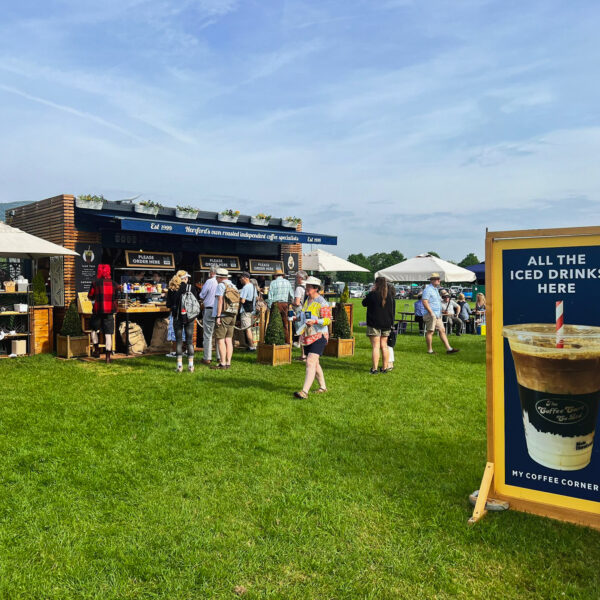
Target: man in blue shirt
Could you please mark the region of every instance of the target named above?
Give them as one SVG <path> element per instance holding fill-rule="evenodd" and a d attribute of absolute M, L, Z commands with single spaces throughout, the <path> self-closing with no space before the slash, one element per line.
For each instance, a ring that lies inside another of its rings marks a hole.
<path fill-rule="evenodd" d="M 425 288 L 422 295 L 422 302 L 426 312 L 424 319 L 425 327 L 426 331 L 425 335 L 427 344 L 427 350 L 428 354 L 434 354 L 432 346 L 434 332 L 437 328 L 440 337 L 446 348 L 447 354 L 453 354 L 460 350 L 451 347 L 447 338 L 442 318 L 441 304 L 442 304 L 440 295 L 437 288 L 440 286 L 441 279 L 439 273 L 432 273 L 429 279 L 430 283 Z"/>

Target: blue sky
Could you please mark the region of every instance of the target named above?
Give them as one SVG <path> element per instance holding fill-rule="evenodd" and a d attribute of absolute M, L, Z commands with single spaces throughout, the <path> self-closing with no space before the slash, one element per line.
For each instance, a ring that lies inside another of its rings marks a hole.
<path fill-rule="evenodd" d="M 0 120 L 3 154 L 0 164 L 0 201 L 35 200 L 61 193 L 101 193 L 111 200 L 140 194 L 168 205 L 190 204 L 209 210 L 233 208 L 249 214 L 302 215 L 306 230 L 339 235 L 338 253 L 399 250 L 408 256 L 435 249 L 445 258 L 459 260 L 472 250 L 482 258 L 485 230 L 586 225 L 600 223 L 600 88 L 598 69 L 600 62 L 600 4 L 594 1 L 376 0 L 105 0 L 96 3 L 83 0 L 24 1 L 4 7 L 0 33 Z"/>

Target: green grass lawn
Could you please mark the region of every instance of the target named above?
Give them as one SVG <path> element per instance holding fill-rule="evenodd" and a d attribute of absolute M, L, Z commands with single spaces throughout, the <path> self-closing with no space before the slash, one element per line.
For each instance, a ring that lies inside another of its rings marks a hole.
<path fill-rule="evenodd" d="M 352 359 L 322 359 L 330 392 L 301 401 L 291 398 L 303 381 L 303 364 L 272 368 L 256 365 L 253 356 L 236 352 L 231 371 L 217 372 L 198 367 L 196 374 L 175 374 L 173 359 L 146 357 L 106 365 L 57 360 L 49 356 L 0 361 L 2 396 L 0 408 L 1 495 L 0 510 L 0 599 L 201 599 L 244 598 L 319 599 L 405 598 L 422 599 L 599 598 L 600 533 L 583 528 L 511 511 L 489 515 L 472 529 L 465 524 L 472 510 L 467 495 L 478 487 L 485 463 L 485 342 L 480 336 L 451 338 L 462 351 L 450 357 L 441 352 L 428 357 L 423 338 L 416 335 L 399 337 L 393 373 L 369 376 L 370 354 L 363 329 L 357 327 L 357 353 Z M 364 320 L 363 308 L 357 308 L 355 322 Z"/>

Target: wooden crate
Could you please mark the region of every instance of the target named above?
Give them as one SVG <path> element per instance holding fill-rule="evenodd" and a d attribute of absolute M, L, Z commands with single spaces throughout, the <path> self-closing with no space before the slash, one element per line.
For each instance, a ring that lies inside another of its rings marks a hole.
<path fill-rule="evenodd" d="M 259 343 L 257 351 L 257 362 L 261 364 L 265 364 L 273 366 L 284 364 L 290 364 L 292 361 L 292 348 L 291 344 L 279 345 L 274 345 Z"/>
<path fill-rule="evenodd" d="M 339 358 L 354 355 L 355 341 L 354 337 L 347 339 L 343 339 L 330 337 L 324 351 L 324 355 L 327 356 Z"/>
<path fill-rule="evenodd" d="M 69 359 L 75 357 L 86 356 L 90 356 L 90 344 L 89 335 L 81 336 L 67 336 L 57 335 L 57 356 Z"/>

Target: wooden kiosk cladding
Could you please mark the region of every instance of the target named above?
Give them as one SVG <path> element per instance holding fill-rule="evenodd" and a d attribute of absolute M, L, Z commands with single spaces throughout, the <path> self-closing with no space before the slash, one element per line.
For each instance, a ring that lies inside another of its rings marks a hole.
<path fill-rule="evenodd" d="M 487 441 L 487 464 L 479 493 L 479 499 L 470 522 L 476 521 L 485 514 L 485 500 L 488 496 L 509 502 L 511 509 L 527 512 L 600 529 L 600 514 L 597 507 L 585 509 L 591 502 L 554 494 L 521 488 L 506 484 L 503 450 L 507 442 L 504 435 L 504 396 L 499 387 L 504 385 L 504 373 L 499 364 L 498 347 L 502 348 L 503 301 L 502 296 L 502 249 L 521 248 L 524 241 L 529 240 L 532 248 L 569 247 L 581 243 L 582 239 L 588 238 L 591 244 L 597 244 L 600 237 L 600 227 L 571 228 L 486 232 L 486 302 L 487 322 L 486 353 Z"/>

